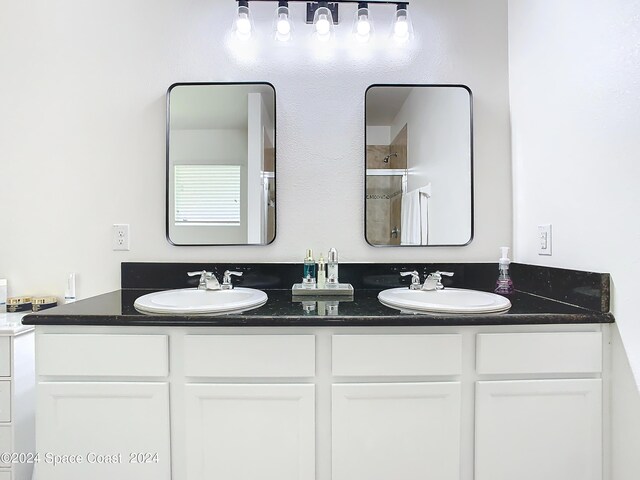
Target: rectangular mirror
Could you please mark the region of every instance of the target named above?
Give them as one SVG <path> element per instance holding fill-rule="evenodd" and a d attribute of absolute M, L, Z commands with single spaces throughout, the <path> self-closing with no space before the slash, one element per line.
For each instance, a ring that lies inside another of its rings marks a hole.
<path fill-rule="evenodd" d="M 472 96 L 469 88 L 461 85 L 372 85 L 367 89 L 365 101 L 365 147 L 366 151 L 365 204 L 365 233 L 367 242 L 374 246 L 464 246 L 473 238 L 473 177 Z"/>
<path fill-rule="evenodd" d="M 167 238 L 173 245 L 266 245 L 274 240 L 276 227 L 275 176 L 276 143 L 275 88 L 267 83 L 181 83 L 170 86 L 167 95 L 167 202 Z"/>

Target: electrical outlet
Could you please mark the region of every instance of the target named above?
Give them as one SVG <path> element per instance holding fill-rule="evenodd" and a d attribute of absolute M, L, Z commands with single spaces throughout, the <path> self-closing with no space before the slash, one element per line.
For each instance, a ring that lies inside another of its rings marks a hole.
<path fill-rule="evenodd" d="M 130 249 L 129 224 L 114 224 L 112 228 L 112 249 L 115 251 L 129 251 Z"/>
<path fill-rule="evenodd" d="M 550 223 L 545 225 L 538 225 L 538 255 L 552 255 L 552 227 Z"/>

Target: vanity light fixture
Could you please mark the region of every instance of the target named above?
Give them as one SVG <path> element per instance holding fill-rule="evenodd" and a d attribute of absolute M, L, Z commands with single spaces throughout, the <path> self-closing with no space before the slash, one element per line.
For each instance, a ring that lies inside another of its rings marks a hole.
<path fill-rule="evenodd" d="M 368 42 L 373 33 L 373 25 L 370 16 L 367 2 L 359 2 L 354 21 L 352 32 L 353 35 L 356 40 L 362 43 Z"/>
<path fill-rule="evenodd" d="M 408 10 L 408 3 L 398 3 L 392 27 L 392 38 L 399 43 L 407 43 L 413 36 L 413 28 L 410 16 Z"/>
<path fill-rule="evenodd" d="M 242 40 L 248 40 L 251 36 L 253 29 L 253 22 L 249 8 L 249 2 L 246 0 L 238 0 L 238 5 L 234 22 L 233 29 L 237 37 Z"/>
<path fill-rule="evenodd" d="M 308 0 L 236 0 L 238 5 L 233 29 L 237 37 L 242 40 L 250 40 L 254 27 L 249 7 L 249 2 L 278 2 L 273 27 L 274 37 L 277 41 L 286 42 L 291 40 L 294 27 L 291 19 L 289 7 L 289 2 L 302 2 L 307 3 L 306 16 L 306 23 L 313 24 L 315 38 L 319 40 L 325 42 L 331 39 L 334 33 L 334 26 L 339 23 L 338 4 L 357 4 L 352 30 L 352 37 L 362 43 L 368 42 L 374 34 L 374 29 L 369 7 L 371 4 L 378 5 L 395 5 L 396 9 L 391 26 L 390 37 L 400 44 L 407 43 L 413 36 L 413 28 L 408 10 L 409 2 L 404 2 L 381 0 L 372 0 L 364 2 L 357 0 L 342 0 L 309 2 Z"/>
<path fill-rule="evenodd" d="M 291 22 L 288 4 L 288 1 L 284 0 L 280 0 L 276 12 L 274 26 L 276 40 L 284 42 L 291 40 L 293 27 Z"/>
<path fill-rule="evenodd" d="M 317 38 L 322 41 L 329 41 L 333 32 L 333 26 L 334 22 L 332 13 L 329 7 L 328 2 L 320 1 L 314 15 L 313 23 L 316 31 Z"/>

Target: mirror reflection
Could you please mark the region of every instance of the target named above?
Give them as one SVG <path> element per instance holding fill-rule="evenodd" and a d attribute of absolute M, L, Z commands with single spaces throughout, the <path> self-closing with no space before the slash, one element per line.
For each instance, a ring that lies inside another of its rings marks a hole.
<path fill-rule="evenodd" d="M 472 134 L 472 103 L 470 90 L 464 86 L 442 85 L 373 85 L 367 90 L 365 105 L 366 128 L 365 231 L 367 241 L 373 246 L 461 246 L 470 242 L 473 235 Z"/>
<path fill-rule="evenodd" d="M 263 245 L 272 242 L 275 237 L 275 89 L 269 84 L 262 83 L 244 84 L 175 84 L 168 91 L 167 144 L 167 238 L 175 245 Z"/>

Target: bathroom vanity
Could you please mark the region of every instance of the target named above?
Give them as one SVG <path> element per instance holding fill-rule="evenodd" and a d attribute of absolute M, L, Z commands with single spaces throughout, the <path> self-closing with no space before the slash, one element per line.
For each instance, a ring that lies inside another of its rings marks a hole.
<path fill-rule="evenodd" d="M 35 398 L 34 333 L 34 327 L 20 324 L 24 313 L 0 313 L 0 480 L 31 480 L 33 465 L 26 457 L 35 450 L 35 429 L 34 420 Z M 19 455 L 23 451 L 27 456 Z"/>
<path fill-rule="evenodd" d="M 177 316 L 143 315 L 132 309 L 134 299 L 148 291 L 139 288 L 146 275 L 128 276 L 123 264 L 123 289 L 25 318 L 25 323 L 36 324 L 37 378 L 37 451 L 77 457 L 36 466 L 38 480 L 100 479 L 375 480 L 436 478 L 440 480 L 602 479 L 607 456 L 606 417 L 609 324 L 614 320 L 605 308 L 591 309 L 524 292 L 515 293 L 508 313 L 476 315 L 411 315 L 383 306 L 375 299 L 380 288 L 362 288 L 367 281 L 380 284 L 397 277 L 396 272 L 362 272 L 362 268 L 385 269 L 385 265 L 361 267 L 353 276 L 364 276 L 353 298 L 327 309 L 327 299 L 293 302 L 289 290 L 264 288 L 270 298 L 263 307 L 240 314 L 217 316 Z M 484 283 L 483 265 L 458 267 L 458 274 L 467 284 Z M 604 284 L 604 278 L 589 274 L 590 301 L 609 307 L 607 292 L 594 293 L 593 285 Z M 275 267 L 277 281 L 286 283 L 285 266 Z"/>

